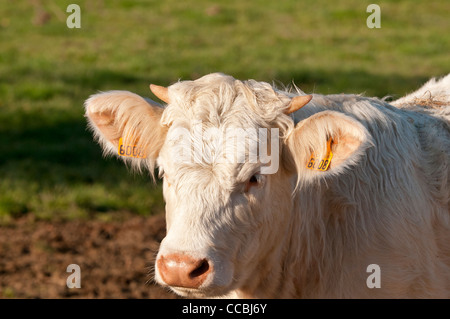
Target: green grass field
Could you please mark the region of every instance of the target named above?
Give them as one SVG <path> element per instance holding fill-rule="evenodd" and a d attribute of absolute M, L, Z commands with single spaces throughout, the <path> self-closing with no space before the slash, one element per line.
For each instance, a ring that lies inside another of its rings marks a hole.
<path fill-rule="evenodd" d="M 327 1 L 247 1 L 233 0 L 212 2 L 203 0 L 124 1 L 64 1 L 29 1 L 1 1 L 0 11 L 0 223 L 8 223 L 18 216 L 30 214 L 40 219 L 100 218 L 108 220 L 123 213 L 154 214 L 164 210 L 160 184 L 154 185 L 149 177 L 132 174 L 119 160 L 102 158 L 101 150 L 93 141 L 83 116 L 83 102 L 88 96 L 101 90 L 129 90 L 141 95 L 152 97 L 148 89 L 150 83 L 168 85 L 179 80 L 195 79 L 208 73 L 220 71 L 241 78 L 288 84 L 293 81 L 306 92 L 325 93 L 363 93 L 367 95 L 399 97 L 415 89 L 430 77 L 443 75 L 450 72 L 450 1 L 377 1 L 381 8 L 381 29 L 368 29 L 366 7 L 374 1 L 346 0 L 338 3 Z M 81 29 L 69 29 L 66 25 L 66 8 L 71 2 L 81 6 Z"/>

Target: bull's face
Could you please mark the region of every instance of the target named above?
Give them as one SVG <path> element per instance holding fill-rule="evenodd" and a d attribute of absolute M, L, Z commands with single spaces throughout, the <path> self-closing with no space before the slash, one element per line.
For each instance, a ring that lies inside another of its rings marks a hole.
<path fill-rule="evenodd" d="M 111 92 L 95 95 L 86 102 L 86 113 L 95 135 L 102 144 L 106 152 L 118 154 L 138 167 L 147 166 L 152 173 L 156 162 L 164 182 L 163 188 L 166 205 L 167 234 L 160 247 L 155 266 L 155 280 L 162 285 L 168 286 L 180 295 L 198 297 L 223 296 L 236 289 L 251 291 L 257 283 L 254 278 L 256 272 L 261 276 L 270 276 L 272 270 L 268 261 L 281 257 L 283 243 L 289 242 L 288 231 L 292 208 L 292 193 L 301 174 L 306 180 L 318 173 L 305 170 L 313 149 L 319 159 L 327 150 L 327 141 L 333 139 L 334 167 L 338 171 L 344 161 L 364 140 L 361 136 L 364 128 L 351 119 L 334 112 L 325 112 L 320 116 L 312 116 L 294 129 L 294 123 L 288 115 L 310 101 L 311 96 L 290 97 L 275 92 L 269 85 L 252 81 L 242 82 L 221 74 L 213 74 L 194 81 L 176 83 L 168 89 L 154 86 L 152 91 L 169 105 L 164 109 L 128 92 Z M 308 141 L 301 144 L 300 132 L 309 136 Z M 339 140 L 346 141 L 345 145 L 338 144 Z"/>
<path fill-rule="evenodd" d="M 163 188 L 166 205 L 167 237 L 162 242 L 157 258 L 155 273 L 157 282 L 169 286 L 180 295 L 201 296 L 216 296 L 225 294 L 231 290 L 242 286 L 259 266 L 257 257 L 276 243 L 275 234 L 271 229 L 282 229 L 280 223 L 286 219 L 282 217 L 283 211 L 290 210 L 291 189 L 289 182 L 279 183 L 287 177 L 282 167 L 272 174 L 264 174 L 265 169 L 275 165 L 263 165 L 259 160 L 252 164 L 249 160 L 236 162 L 219 157 L 224 149 L 229 150 L 228 158 L 236 152 L 235 159 L 243 159 L 249 152 L 244 152 L 244 148 L 239 149 L 232 144 L 237 140 L 224 137 L 208 143 L 203 141 L 202 154 L 216 154 L 210 161 L 205 157 L 200 161 L 201 154 L 193 154 L 192 159 L 199 162 L 181 161 L 176 155 L 180 149 L 178 144 L 170 142 L 173 138 L 172 134 L 177 129 L 175 122 L 168 132 L 166 144 L 162 148 L 158 161 L 161 174 L 164 180 Z M 177 143 L 199 141 L 193 137 Z M 278 157 L 279 153 L 271 146 L 272 154 Z M 284 203 L 285 207 L 281 210 L 280 203 Z M 183 150 L 188 148 L 195 149 L 184 145 Z"/>

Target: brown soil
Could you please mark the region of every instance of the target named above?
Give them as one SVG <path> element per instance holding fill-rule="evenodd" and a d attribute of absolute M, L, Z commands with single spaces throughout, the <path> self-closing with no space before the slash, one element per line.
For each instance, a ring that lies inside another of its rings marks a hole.
<path fill-rule="evenodd" d="M 0 298 L 176 298 L 175 295 L 153 283 L 151 271 L 154 259 L 160 243 L 165 235 L 165 224 L 163 215 L 144 217 L 133 216 L 123 221 L 104 222 L 96 220 L 61 222 L 35 221 L 28 217 L 17 219 L 11 225 L 0 227 Z M 74 263 L 81 267 L 81 288 L 68 289 L 66 282 L 71 273 L 66 272 L 67 266 Z"/>

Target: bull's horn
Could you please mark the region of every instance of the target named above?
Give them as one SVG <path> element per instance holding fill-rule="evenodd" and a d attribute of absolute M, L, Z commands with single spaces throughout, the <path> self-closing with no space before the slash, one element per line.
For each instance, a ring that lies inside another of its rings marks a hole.
<path fill-rule="evenodd" d="M 309 103 L 312 98 L 312 95 L 305 95 L 303 96 L 297 96 L 293 98 L 292 99 L 290 103 L 288 108 L 283 112 L 286 114 L 290 114 L 298 110 L 304 106 L 308 103 Z"/>
<path fill-rule="evenodd" d="M 168 88 L 165 87 L 152 84 L 150 84 L 150 89 L 153 93 L 156 96 L 161 100 L 168 104 L 169 104 Z"/>

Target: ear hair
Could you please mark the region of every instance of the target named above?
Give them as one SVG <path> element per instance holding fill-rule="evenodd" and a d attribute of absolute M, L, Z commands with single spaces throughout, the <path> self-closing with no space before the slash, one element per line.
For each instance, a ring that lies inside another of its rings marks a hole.
<path fill-rule="evenodd" d="M 316 114 L 298 123 L 296 127 L 287 138 L 286 144 L 289 150 L 290 158 L 287 159 L 287 166 L 292 168 L 293 164 L 298 176 L 298 184 L 312 179 L 317 178 L 340 174 L 341 172 L 359 161 L 366 148 L 372 143 L 370 134 L 364 126 L 359 122 L 351 117 L 341 113 L 333 111 L 323 111 Z M 327 151 L 327 143 L 331 138 L 331 150 L 333 154 L 329 167 L 326 171 L 319 171 L 311 169 L 307 167 L 313 153 L 317 160 L 325 158 Z"/>
<path fill-rule="evenodd" d="M 85 115 L 88 120 L 88 124 L 95 138 L 102 147 L 105 155 L 114 155 L 118 156 L 127 163 L 140 170 L 144 167 L 148 168 L 152 176 L 156 159 L 165 140 L 167 128 L 161 126 L 159 122 L 163 111 L 158 105 L 135 94 L 127 91 L 110 91 L 92 95 L 85 103 Z M 120 156 L 118 152 L 119 142 L 121 138 L 124 145 L 132 146 L 142 151 L 141 155 L 145 153 L 145 158 Z"/>

